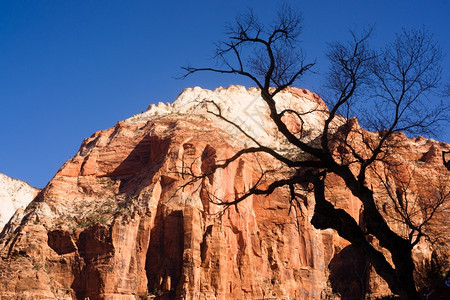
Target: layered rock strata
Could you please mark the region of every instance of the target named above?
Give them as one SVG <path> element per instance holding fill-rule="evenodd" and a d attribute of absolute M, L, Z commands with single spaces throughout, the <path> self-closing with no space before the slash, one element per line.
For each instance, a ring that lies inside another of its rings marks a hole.
<path fill-rule="evenodd" d="M 11 218 L 18 209 L 23 209 L 35 198 L 39 191 L 38 189 L 32 187 L 25 182 L 7 176 L 3 174 L 0 174 L 0 233 L 4 226 Z"/>
<path fill-rule="evenodd" d="M 255 107 L 259 90 L 231 87 L 210 91 L 197 88 L 185 90 L 174 103 L 152 106 L 144 113 L 118 123 L 112 128 L 97 132 L 83 142 L 77 154 L 64 164 L 47 186 L 24 212 L 23 218 L 14 219 L 5 227 L 0 240 L 0 295 L 6 299 L 149 299 L 156 296 L 162 299 L 321 299 L 335 292 L 355 294 L 365 289 L 377 296 L 387 292 L 382 280 L 374 276 L 360 284 L 361 275 L 369 274 L 364 261 L 355 260 L 351 247 L 332 230 L 318 231 L 310 225 L 314 204 L 313 194 L 299 190 L 301 205 L 291 206 L 288 191 L 280 189 L 268 196 L 251 196 L 244 201 L 225 210 L 214 202 L 232 200 L 260 180 L 262 170 L 273 169 L 262 181 L 263 186 L 283 175 L 281 166 L 267 156 L 247 155 L 233 162 L 226 168 L 199 180 L 192 180 L 252 142 L 229 123 L 207 112 L 221 113 L 236 124 L 241 126 L 256 139 L 281 151 L 291 151 L 267 123 L 268 117 L 265 107 Z M 441 149 L 450 149 L 448 144 L 422 139 L 411 140 L 403 136 L 401 141 L 407 151 L 397 156 L 418 170 L 413 182 L 419 187 L 431 179 L 435 180 L 446 171 L 437 159 Z M 320 98 L 306 90 L 291 89 L 278 95 L 281 104 L 302 111 L 313 111 L 301 125 L 295 119 L 286 121 L 293 130 L 302 125 L 313 142 L 324 119 L 324 105 Z M 337 178 L 330 176 L 327 186 L 329 199 L 359 219 L 361 205 Z M 430 248 L 426 246 L 416 254 L 422 258 L 430 256 Z M 353 276 L 349 283 L 343 284 L 342 275 L 346 272 Z"/>

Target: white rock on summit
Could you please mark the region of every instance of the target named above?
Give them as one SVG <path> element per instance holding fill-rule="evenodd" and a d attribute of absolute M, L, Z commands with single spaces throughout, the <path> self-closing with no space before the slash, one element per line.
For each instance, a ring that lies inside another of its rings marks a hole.
<path fill-rule="evenodd" d="M 269 115 L 269 108 L 261 98 L 260 89 L 252 87 L 247 89 L 243 86 L 231 85 L 227 88 L 219 87 L 213 91 L 197 87 L 184 89 L 173 103 L 150 105 L 145 112 L 131 117 L 126 121 L 135 122 L 142 122 L 150 120 L 156 117 L 171 114 L 181 114 L 204 115 L 220 123 L 218 127 L 231 134 L 239 134 L 238 130 L 232 125 L 214 116 L 207 111 L 216 113 L 220 112 L 223 117 L 239 126 L 248 134 L 263 144 L 274 146 L 278 144 L 276 128 Z M 326 106 L 318 96 L 304 89 L 289 88 L 275 95 L 278 112 L 287 109 L 292 109 L 300 113 L 307 113 L 302 118 L 306 130 L 311 130 L 309 139 L 316 137 L 320 132 L 313 132 L 320 129 L 325 117 Z"/>
<path fill-rule="evenodd" d="M 20 208 L 24 208 L 35 198 L 39 191 L 38 189 L 31 187 L 28 183 L 7 176 L 3 174 L 0 174 L 0 232 L 4 226 L 10 219 L 14 214 L 16 210 Z"/>

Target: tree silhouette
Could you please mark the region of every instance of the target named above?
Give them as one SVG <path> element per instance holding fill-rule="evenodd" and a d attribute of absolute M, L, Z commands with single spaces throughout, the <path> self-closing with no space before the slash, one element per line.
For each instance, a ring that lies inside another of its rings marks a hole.
<path fill-rule="evenodd" d="M 315 198 L 314 214 L 311 222 L 316 229 L 334 229 L 342 237 L 350 242 L 369 261 L 376 271 L 387 283 L 392 292 L 404 299 L 419 299 L 413 278 L 414 264 L 411 254 L 412 249 L 426 233 L 424 224 L 415 220 L 410 206 L 406 207 L 405 202 L 412 201 L 401 189 L 408 190 L 407 182 L 397 191 L 386 174 L 382 174 L 379 170 L 391 170 L 402 167 L 391 156 L 399 145 L 398 132 L 416 133 L 430 133 L 448 116 L 442 106 L 433 107 L 428 102 L 428 97 L 439 87 L 441 71 L 440 62 L 442 54 L 439 46 L 425 29 L 403 31 L 389 44 L 377 52 L 368 45 L 374 29 L 370 28 L 361 34 L 351 32 L 351 39 L 347 42 L 334 42 L 329 45 L 327 55 L 330 65 L 326 80 L 326 91 L 324 99 L 329 108 L 319 138 L 312 141 L 300 133 L 290 131 L 283 120 L 284 115 L 291 114 L 303 122 L 304 113 L 289 109 L 280 110 L 277 106 L 276 95 L 294 83 L 314 66 L 315 62 L 307 63 L 299 45 L 298 38 L 302 29 L 302 15 L 289 7 L 282 6 L 273 22 L 268 24 L 260 22 L 252 12 L 238 16 L 233 24 L 227 28 L 227 39 L 217 44 L 216 56 L 222 64 L 218 68 L 210 67 L 204 68 L 184 67 L 185 77 L 197 72 L 204 71 L 244 76 L 252 80 L 260 90 L 261 97 L 269 109 L 271 120 L 287 142 L 294 148 L 305 155 L 293 158 L 259 142 L 243 129 L 229 120 L 232 124 L 253 141 L 254 145 L 241 150 L 201 176 L 194 176 L 193 180 L 204 178 L 248 153 L 267 153 L 294 171 L 281 180 L 272 181 L 265 189 L 259 185 L 260 181 L 232 201 L 215 201 L 227 207 L 236 204 L 255 194 L 269 195 L 277 188 L 288 187 L 291 192 L 291 201 L 298 201 L 298 194 L 294 191 L 300 186 L 312 186 Z M 335 207 L 326 197 L 326 179 L 331 174 L 340 177 L 348 189 L 362 202 L 364 226 L 361 226 L 347 211 Z M 398 233 L 391 227 L 377 204 L 377 192 L 366 180 L 368 172 L 375 172 L 385 191 L 382 196 L 391 200 L 396 208 L 395 216 L 410 229 L 406 237 Z M 442 191 L 427 209 L 428 217 L 432 217 L 449 197 L 448 191 Z M 368 236 L 375 237 L 379 244 L 391 254 L 392 265 L 383 253 L 372 244 Z M 369 134 L 358 126 L 353 116 L 357 116 L 365 128 L 375 130 L 377 134 Z M 226 119 L 218 110 L 216 116 Z M 336 148 L 342 149 L 337 155 Z"/>

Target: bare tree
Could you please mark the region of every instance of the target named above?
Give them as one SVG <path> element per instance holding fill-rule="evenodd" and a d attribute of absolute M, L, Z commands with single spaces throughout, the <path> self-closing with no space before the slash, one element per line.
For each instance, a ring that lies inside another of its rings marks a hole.
<path fill-rule="evenodd" d="M 395 165 L 391 163 L 385 164 L 384 174 L 380 174 L 377 170 L 373 170 L 382 186 L 383 187 L 378 194 L 382 194 L 382 198 L 387 200 L 377 204 L 382 207 L 382 212 L 386 218 L 391 223 L 396 223 L 405 228 L 400 235 L 409 241 L 412 247 L 418 244 L 422 238 L 426 238 L 432 244 L 440 240 L 441 236 L 435 233 L 433 229 L 437 225 L 429 226 L 435 219 L 436 215 L 444 216 L 447 212 L 447 207 L 443 204 L 450 199 L 450 186 L 448 178 L 437 178 L 434 183 L 431 180 L 427 186 L 421 186 L 420 189 L 412 188 L 414 184 L 415 170 L 412 170 L 400 164 Z"/>
<path fill-rule="evenodd" d="M 228 27 L 226 40 L 217 44 L 216 56 L 222 63 L 221 67 L 213 68 L 184 67 L 185 76 L 202 71 L 235 74 L 249 78 L 260 88 L 262 100 L 269 108 L 271 121 L 290 145 L 306 155 L 293 157 L 261 144 L 237 125 L 233 124 L 254 142 L 254 146 L 243 149 L 194 180 L 208 175 L 249 153 L 267 153 L 292 170 L 284 179 L 273 181 L 263 189 L 259 182 L 231 201 L 223 201 L 219 203 L 226 206 L 234 205 L 255 194 L 270 194 L 277 188 L 288 187 L 291 192 L 291 201 L 298 201 L 298 195 L 295 191 L 298 187 L 312 185 L 315 198 L 314 214 L 311 223 L 318 229 L 334 229 L 364 255 L 378 273 L 388 284 L 392 292 L 404 299 L 419 299 L 413 279 L 414 263 L 411 256 L 412 248 L 423 235 L 423 226 L 412 220 L 411 211 L 398 206 L 398 216 L 414 233 L 409 237 L 404 237 L 391 228 L 376 202 L 376 190 L 367 184 L 366 177 L 369 171 L 392 163 L 390 158 L 398 143 L 397 132 L 404 131 L 411 133 L 428 132 L 445 119 L 446 110 L 441 107 L 432 108 L 427 102 L 429 96 L 438 88 L 441 71 L 440 67 L 441 49 L 424 29 L 401 32 L 394 41 L 379 52 L 370 48 L 369 42 L 373 29 L 367 30 L 360 35 L 352 33 L 349 43 L 336 42 L 329 45 L 327 56 L 331 64 L 326 79 L 327 95 L 324 99 L 329 107 L 319 140 L 311 141 L 289 130 L 283 119 L 284 114 L 293 113 L 301 120 L 303 116 L 300 112 L 277 109 L 275 95 L 292 84 L 311 69 L 315 63 L 307 63 L 298 42 L 302 27 L 302 15 L 285 5 L 278 13 L 273 23 L 266 25 L 259 21 L 251 11 L 245 15 L 237 17 L 234 24 Z M 328 174 L 334 174 L 343 179 L 346 186 L 362 203 L 365 228 L 361 228 L 357 221 L 343 209 L 336 208 L 326 197 L 325 188 Z M 375 237 L 381 246 L 389 251 L 393 264 L 367 239 L 368 234 Z M 438 207 L 447 199 L 448 195 L 426 210 L 430 219 Z M 361 123 L 369 129 L 375 129 L 377 133 L 368 133 L 357 126 L 354 116 L 360 117 Z M 392 192 L 390 182 L 380 180 L 380 185 L 385 184 L 385 191 Z M 397 194 L 388 194 L 396 203 L 400 203 Z M 337 147 L 345 149 L 345 155 L 335 153 Z M 223 118 L 219 111 L 216 115 Z"/>

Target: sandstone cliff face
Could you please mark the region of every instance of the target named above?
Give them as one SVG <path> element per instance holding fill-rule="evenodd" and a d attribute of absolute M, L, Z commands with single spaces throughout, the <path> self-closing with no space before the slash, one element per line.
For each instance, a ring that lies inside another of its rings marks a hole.
<path fill-rule="evenodd" d="M 78 153 L 64 164 L 52 180 L 21 216 L 12 219 L 0 237 L 0 295 L 6 299 L 86 299 L 146 299 L 156 295 L 163 299 L 318 299 L 336 289 L 345 294 L 341 270 L 345 270 L 354 277 L 349 284 L 354 286 L 352 293 L 360 289 L 357 275 L 366 274 L 364 262 L 354 261 L 351 248 L 331 230 L 319 231 L 310 225 L 314 200 L 312 194 L 304 192 L 300 195 L 303 202 L 299 207 L 290 207 L 288 191 L 280 189 L 268 196 L 251 196 L 243 202 L 224 211 L 213 201 L 230 200 L 252 186 L 259 180 L 262 168 L 278 169 L 278 165 L 267 157 L 250 155 L 234 162 L 227 168 L 203 179 L 187 184 L 193 176 L 209 170 L 213 164 L 231 156 L 250 141 L 223 121 L 204 111 L 216 108 L 209 100 L 221 105 L 222 112 L 230 119 L 243 126 L 259 141 L 283 148 L 272 127 L 262 126 L 267 117 L 262 107 L 257 114 L 252 104 L 258 96 L 258 90 L 239 87 L 209 91 L 197 88 L 185 90 L 174 103 L 152 106 L 144 113 L 118 123 L 112 128 L 97 132 L 83 142 Z M 436 177 L 445 171 L 435 159 L 441 149 L 450 149 L 449 145 L 428 140 L 410 140 L 403 138 L 410 152 L 399 155 L 417 166 L 422 179 Z M 318 97 L 305 90 L 292 89 L 279 95 L 281 104 L 307 111 L 324 105 Z M 337 178 L 330 177 L 328 184 L 330 198 L 358 219 L 360 204 Z M 315 128 L 323 122 L 323 115 L 318 112 L 311 115 L 306 124 L 311 140 L 316 136 Z M 374 276 L 371 290 L 374 294 L 386 292 Z M 240 115 L 233 103 L 249 110 Z M 265 178 L 266 183 L 281 174 L 276 172 Z M 298 125 L 295 120 L 286 120 L 293 129 Z M 430 255 L 427 247 L 420 255 Z"/>
<path fill-rule="evenodd" d="M 0 174 L 0 233 L 4 226 L 10 219 L 13 216 L 17 209 L 24 209 L 36 196 L 39 191 L 38 189 L 32 187 L 25 182 L 9 177 L 3 174 Z"/>

